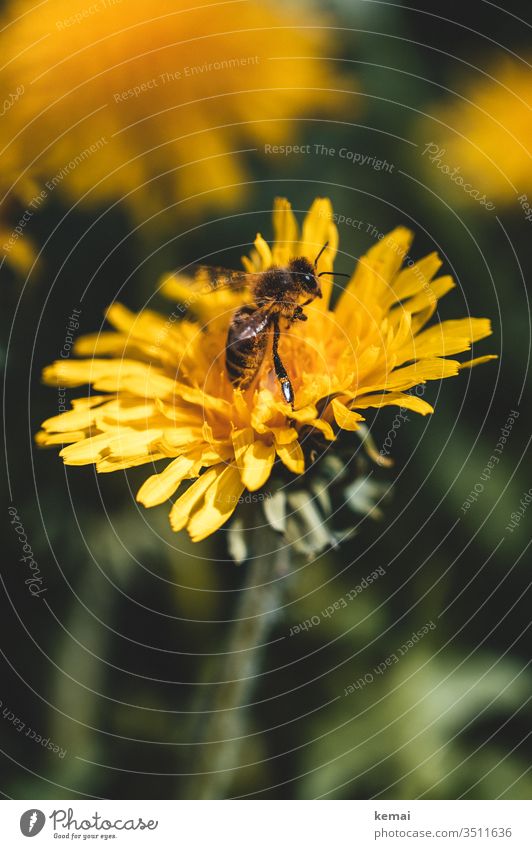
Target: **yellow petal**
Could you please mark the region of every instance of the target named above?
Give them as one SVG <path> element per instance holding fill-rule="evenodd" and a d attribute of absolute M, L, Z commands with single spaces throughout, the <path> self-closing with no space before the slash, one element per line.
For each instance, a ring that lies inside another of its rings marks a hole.
<path fill-rule="evenodd" d="M 413 264 L 408 266 L 397 274 L 393 282 L 388 302 L 401 301 L 411 297 L 416 294 L 419 290 L 426 288 L 441 266 L 443 261 L 435 251 Z"/>
<path fill-rule="evenodd" d="M 148 427 L 149 423 L 153 423 L 154 417 L 159 422 L 166 424 L 162 418 L 157 415 L 157 410 L 156 406 L 153 402 L 145 403 L 140 399 L 117 399 L 98 407 L 93 411 L 93 415 L 98 427 L 102 430 L 107 429 L 104 424 L 111 424 L 117 427 L 121 425 L 126 426 L 130 424 L 138 426 Z"/>
<path fill-rule="evenodd" d="M 390 284 L 407 256 L 413 240 L 413 232 L 403 226 L 399 226 L 387 234 L 375 245 L 369 250 L 366 256 L 371 261 L 382 280 Z"/>
<path fill-rule="evenodd" d="M 242 482 L 247 489 L 251 491 L 257 490 L 264 485 L 270 474 L 275 458 L 275 446 L 258 440 L 249 446 L 244 455 L 243 462 L 243 470 L 241 476 Z"/>
<path fill-rule="evenodd" d="M 204 504 L 194 512 L 188 523 L 187 529 L 193 542 L 197 542 L 204 539 L 222 526 L 232 514 L 236 508 L 244 487 L 241 481 L 239 471 L 236 466 L 231 465 L 226 467 L 220 474 L 218 474 L 205 493 Z"/>
<path fill-rule="evenodd" d="M 88 408 L 84 409 L 73 409 L 43 421 L 42 426 L 46 431 L 59 433 L 68 431 L 79 430 L 83 431 L 91 427 L 95 420 L 97 410 Z"/>
<path fill-rule="evenodd" d="M 137 430 L 130 428 L 121 428 L 109 436 L 108 434 L 108 443 L 107 447 L 103 449 L 100 456 L 102 458 L 108 454 L 119 459 L 133 458 L 137 458 L 145 454 L 147 456 L 151 454 L 151 447 L 159 441 L 163 433 L 162 429 L 149 429 Z"/>
<path fill-rule="evenodd" d="M 298 225 L 288 200 L 284 198 L 276 197 L 274 203 L 273 221 L 274 235 L 274 245 L 272 255 L 274 265 L 285 266 L 288 264 L 290 257 L 294 256 L 298 239 Z"/>
<path fill-rule="evenodd" d="M 26 275 L 30 270 L 37 257 L 37 252 L 34 245 L 25 234 L 24 238 L 19 238 L 11 245 L 9 250 L 5 254 L 7 263 L 11 266 L 16 273 L 20 275 Z M 0 244 L 8 244 L 13 237 L 13 232 L 4 227 L 0 227 Z"/>
<path fill-rule="evenodd" d="M 272 427 L 268 430 L 274 435 L 275 440 L 277 444 L 286 444 L 292 442 L 298 438 L 298 433 L 296 429 L 292 427 Z"/>
<path fill-rule="evenodd" d="M 393 301 L 393 279 L 409 250 L 413 237 L 412 232 L 403 227 L 398 227 L 377 242 L 358 262 L 354 273 L 339 299 L 335 309 L 336 317 L 340 323 L 345 324 L 351 315 L 362 309 L 371 315 L 375 315 L 375 309 Z"/>
<path fill-rule="evenodd" d="M 309 426 L 321 432 L 326 440 L 330 441 L 334 441 L 335 437 L 334 431 L 329 422 L 328 423 L 325 419 L 317 418 L 310 422 Z"/>
<path fill-rule="evenodd" d="M 458 361 L 440 358 L 429 358 L 392 371 L 380 384 L 367 385 L 359 388 L 360 395 L 389 389 L 399 391 L 408 389 L 428 380 L 441 380 L 458 374 L 460 364 Z"/>
<path fill-rule="evenodd" d="M 230 416 L 232 409 L 228 401 L 205 392 L 200 388 L 189 386 L 172 380 L 174 393 L 189 403 L 195 404 L 206 410 L 212 410 Z"/>
<path fill-rule="evenodd" d="M 432 406 L 422 399 L 417 396 L 399 392 L 390 392 L 377 395 L 369 395 L 358 397 L 354 400 L 353 405 L 358 409 L 362 409 L 370 407 L 374 407 L 378 408 L 389 405 L 396 405 L 406 409 L 409 409 L 422 415 L 425 415 L 433 412 Z"/>
<path fill-rule="evenodd" d="M 413 238 L 413 233 L 406 228 L 400 226 L 387 234 L 373 246 L 361 260 L 360 265 L 367 265 L 373 274 L 365 276 L 364 285 L 360 294 L 364 302 L 371 302 L 371 300 L 380 300 L 384 303 L 389 299 L 395 277 L 409 251 Z"/>
<path fill-rule="evenodd" d="M 287 444 L 276 444 L 276 451 L 278 456 L 286 467 L 295 474 L 303 474 L 305 467 L 304 456 L 299 441 L 294 441 Z"/>
<path fill-rule="evenodd" d="M 108 396 L 104 395 L 88 395 L 83 397 L 71 400 L 72 407 L 75 409 L 78 409 L 96 406 L 108 400 Z"/>
<path fill-rule="evenodd" d="M 165 452 L 167 456 L 174 457 L 178 454 L 188 451 L 195 446 L 202 444 L 203 440 L 201 434 L 201 430 L 186 427 L 180 428 L 170 428 L 164 429 L 162 437 L 159 442 L 159 446 L 160 450 Z"/>
<path fill-rule="evenodd" d="M 235 460 L 238 467 L 242 470 L 243 468 L 243 459 L 246 452 L 253 442 L 255 437 L 254 429 L 250 427 L 236 430 L 232 433 L 232 440 L 234 448 Z"/>
<path fill-rule="evenodd" d="M 119 459 L 111 457 L 106 457 L 97 461 L 96 466 L 97 473 L 109 473 L 128 469 L 142 465 L 151 464 L 159 460 L 168 459 L 164 454 L 156 452 L 148 455 L 144 454 L 137 457 L 129 457 L 126 459 Z"/>
<path fill-rule="evenodd" d="M 60 453 L 66 465 L 82 465 L 94 463 L 100 458 L 102 451 L 108 446 L 111 436 L 107 433 L 97 435 L 93 437 L 86 438 L 64 448 Z"/>
<path fill-rule="evenodd" d="M 146 507 L 151 507 L 162 503 L 172 496 L 181 483 L 189 473 L 195 464 L 196 460 L 182 455 L 170 463 L 161 473 L 152 475 L 146 480 L 137 493 L 136 499 Z"/>
<path fill-rule="evenodd" d="M 242 390 L 234 388 L 233 391 L 233 404 L 234 408 L 233 410 L 234 424 L 240 426 L 249 424 L 251 419 L 251 413 L 248 405 L 244 397 Z"/>
<path fill-rule="evenodd" d="M 174 397 L 170 403 L 165 402 L 160 399 L 155 399 L 155 408 L 176 425 L 182 426 L 187 425 L 190 427 L 201 428 L 204 422 L 205 418 L 201 410 L 191 407 L 188 402 L 182 403 L 180 397 Z"/>
<path fill-rule="evenodd" d="M 185 274 L 173 273 L 164 275 L 159 282 L 159 290 L 162 295 L 180 305 L 180 310 L 184 314 L 190 311 L 204 323 L 212 317 L 212 308 L 214 294 L 210 291 L 208 286 L 202 287 L 192 278 Z"/>
<path fill-rule="evenodd" d="M 453 278 L 449 274 L 436 279 L 432 283 L 428 284 L 413 297 L 405 301 L 404 307 L 413 314 L 420 312 L 428 308 L 433 312 L 439 300 L 456 285 Z"/>
<path fill-rule="evenodd" d="M 84 335 L 75 342 L 74 350 L 77 356 L 84 357 L 92 357 L 108 355 L 113 355 L 119 357 L 123 357 L 131 354 L 131 347 L 128 343 L 128 339 L 124 335 L 111 331 Z"/>
<path fill-rule="evenodd" d="M 336 423 L 344 430 L 353 431 L 359 430 L 360 422 L 364 420 L 363 416 L 347 408 L 339 399 L 335 398 L 331 403 L 332 408 Z"/>
<path fill-rule="evenodd" d="M 287 416 L 289 418 L 301 424 L 308 424 L 317 418 L 317 408 L 313 405 L 306 405 L 296 410 L 292 410 L 291 406 L 284 402 L 275 402 L 273 405 L 275 409 Z"/>
<path fill-rule="evenodd" d="M 242 255 L 241 259 L 244 269 L 247 273 L 253 273 L 258 270 L 252 260 L 248 256 Z"/>
<path fill-rule="evenodd" d="M 116 392 L 121 390 L 141 397 L 157 399 L 158 398 L 171 398 L 175 390 L 175 381 L 154 369 L 146 369 L 142 372 L 107 378 L 102 378 L 92 384 L 96 389 L 103 390 L 110 392 Z"/>
<path fill-rule="evenodd" d="M 148 341 L 157 342 L 159 336 L 163 330 L 167 329 L 168 323 L 164 316 L 149 309 L 145 309 L 140 313 L 134 313 L 119 303 L 113 303 L 108 309 L 106 315 L 107 320 L 115 329 L 124 334 L 139 338 L 143 341 Z"/>
<path fill-rule="evenodd" d="M 64 445 L 71 443 L 77 442 L 85 438 L 85 431 L 64 431 L 59 433 L 53 434 L 44 431 L 40 431 L 35 436 L 35 442 L 39 445 L 43 446 Z"/>
<path fill-rule="evenodd" d="M 206 491 L 219 474 L 222 472 L 223 466 L 218 465 L 212 467 L 205 472 L 193 483 L 186 490 L 175 502 L 169 514 L 170 523 L 173 530 L 177 532 L 184 528 L 188 521 L 192 510 L 203 497 Z"/>
<path fill-rule="evenodd" d="M 489 362 L 489 361 L 498 359 L 498 355 L 484 355 L 459 364 L 459 369 L 465 369 L 472 368 L 478 365 Z"/>
<path fill-rule="evenodd" d="M 427 329 L 410 339 L 398 354 L 399 363 L 409 359 L 415 359 L 420 360 L 427 357 L 452 355 L 469 349 L 472 343 L 488 336 L 492 333 L 491 324 L 488 319 L 465 318 L 464 319 L 445 321 Z"/>
<path fill-rule="evenodd" d="M 261 270 L 265 270 L 271 267 L 273 263 L 272 255 L 269 246 L 260 233 L 258 233 L 255 240 L 254 245 L 260 259 Z"/>
<path fill-rule="evenodd" d="M 130 335 L 139 316 L 120 303 L 113 303 L 106 309 L 106 320 L 118 331 Z"/>
<path fill-rule="evenodd" d="M 338 232 L 334 219 L 332 204 L 328 198 L 316 198 L 303 222 L 301 242 L 299 249 L 300 254 L 307 257 L 313 264 L 318 254 L 323 246 L 328 243 L 327 247 L 320 258 L 318 271 L 332 271 L 338 247 Z M 323 298 L 314 304 L 316 310 L 327 310 L 333 285 L 333 278 L 325 275 L 320 281 Z"/>
<path fill-rule="evenodd" d="M 312 204 L 303 222 L 300 250 L 301 254 L 313 262 L 320 250 L 327 242 L 329 243 L 320 260 L 320 270 L 331 270 L 336 254 L 338 243 L 338 233 L 334 218 L 332 204 L 328 198 L 316 198 Z"/>
<path fill-rule="evenodd" d="M 160 369 L 153 368 L 148 364 L 129 359 L 89 359 L 87 360 L 58 360 L 43 370 L 43 379 L 45 383 L 67 387 L 73 387 L 91 384 L 99 390 L 108 392 L 127 391 L 139 396 L 148 398 L 172 396 L 176 383 Z"/>

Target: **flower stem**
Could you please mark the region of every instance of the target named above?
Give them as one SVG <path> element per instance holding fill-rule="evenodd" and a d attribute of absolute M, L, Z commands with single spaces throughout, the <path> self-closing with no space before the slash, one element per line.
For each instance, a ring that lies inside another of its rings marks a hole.
<path fill-rule="evenodd" d="M 259 555 L 246 565 L 246 582 L 241 591 L 226 650 L 218 675 L 220 683 L 216 684 L 211 699 L 212 711 L 204 727 L 204 741 L 194 755 L 194 774 L 191 779 L 188 798 L 205 799 L 222 799 L 226 797 L 239 763 L 239 755 L 246 731 L 247 706 L 261 672 L 261 662 L 271 629 L 281 612 L 282 601 L 286 588 L 290 549 L 284 545 L 275 555 Z"/>

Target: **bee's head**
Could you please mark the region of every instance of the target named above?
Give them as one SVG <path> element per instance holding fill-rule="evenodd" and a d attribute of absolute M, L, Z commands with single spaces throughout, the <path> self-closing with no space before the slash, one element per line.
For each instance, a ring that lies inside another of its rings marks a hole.
<path fill-rule="evenodd" d="M 291 260 L 289 264 L 289 270 L 297 284 L 301 287 L 304 294 L 313 298 L 317 297 L 321 299 L 322 295 L 321 288 L 317 277 L 315 268 L 306 257 L 300 257 Z"/>

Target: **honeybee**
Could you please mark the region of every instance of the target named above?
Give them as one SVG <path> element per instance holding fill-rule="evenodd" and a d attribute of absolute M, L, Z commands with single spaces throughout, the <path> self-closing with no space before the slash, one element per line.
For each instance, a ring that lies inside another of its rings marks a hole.
<path fill-rule="evenodd" d="M 203 267 L 203 272 L 209 274 L 214 288 L 229 286 L 236 289 L 249 288 L 252 302 L 237 309 L 232 316 L 227 335 L 225 354 L 226 369 L 229 379 L 234 386 L 244 390 L 251 386 L 264 360 L 272 336 L 271 352 L 274 370 L 285 401 L 294 407 L 295 396 L 291 381 L 279 354 L 279 345 L 282 321 L 287 328 L 297 321 L 307 321 L 303 308 L 322 295 L 319 278 L 325 275 L 332 275 L 336 272 L 317 272 L 317 263 L 328 246 L 328 242 L 323 245 L 312 264 L 305 256 L 291 259 L 286 267 L 275 266 L 265 271 L 248 274 L 242 272 Z"/>

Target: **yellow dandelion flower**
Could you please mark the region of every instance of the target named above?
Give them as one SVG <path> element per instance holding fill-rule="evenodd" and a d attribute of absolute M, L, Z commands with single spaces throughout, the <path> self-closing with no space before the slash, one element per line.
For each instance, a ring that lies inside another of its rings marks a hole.
<path fill-rule="evenodd" d="M 2 157 L 1 195 L 5 203 L 15 200 L 33 214 L 55 192 L 69 202 L 95 205 L 120 200 L 139 222 L 169 205 L 187 202 L 187 213 L 204 205 L 232 206 L 242 197 L 248 176 L 243 151 L 291 140 L 302 116 L 316 117 L 338 109 L 345 99 L 337 72 L 320 57 L 332 54 L 327 29 L 319 26 L 321 20 L 307 10 L 304 22 L 280 3 L 263 4 L 257 0 L 213 0 L 200 3 L 132 0 L 101 0 L 92 4 L 78 0 L 51 0 L 37 5 L 30 0 L 12 0 L 0 17 L 2 32 L 2 68 L 0 78 L 6 97 L 0 134 Z M 14 210 L 1 233 L 8 259 L 20 267 L 28 266 L 28 251 L 21 248 Z"/>
<path fill-rule="evenodd" d="M 464 202 L 479 201 L 491 209 L 495 201 L 504 204 L 515 202 L 517 194 L 532 193 L 532 161 L 529 148 L 532 131 L 532 72 L 527 64 L 506 58 L 491 64 L 486 75 L 465 80 L 459 95 L 428 111 L 437 121 L 423 119 L 422 127 L 427 147 L 426 156 L 436 167 L 431 169 L 433 174 L 443 173 L 441 184 L 450 186 L 449 178 L 460 187 L 453 196 Z"/>
<path fill-rule="evenodd" d="M 294 408 L 284 400 L 269 354 L 265 355 L 254 382 L 245 391 L 231 384 L 225 368 L 227 332 L 235 310 L 242 302 L 242 293 L 222 290 L 207 293 L 198 282 L 170 276 L 163 283 L 168 295 L 187 301 L 195 315 L 179 322 L 148 310 L 137 315 L 115 303 L 106 315 L 114 330 L 79 339 L 75 352 L 85 359 L 56 362 L 43 371 L 46 383 L 68 387 L 90 385 L 95 393 L 72 402 L 73 409 L 45 421 L 36 439 L 43 445 L 64 444 L 60 454 L 67 465 L 95 464 L 101 474 L 168 458 L 165 469 L 147 478 L 136 497 L 147 508 L 171 499 L 184 481 L 192 481 L 171 507 L 170 522 L 176 532 L 186 527 L 193 541 L 203 540 L 227 521 L 245 490 L 255 491 L 263 487 L 277 463 L 296 476 L 306 472 L 305 435 L 311 432 L 325 442 L 333 442 L 341 431 L 359 430 L 366 410 L 394 404 L 424 415 L 433 411 L 431 405 L 408 390 L 426 381 L 455 376 L 461 369 L 491 359 L 489 355 L 462 363 L 452 357 L 491 333 L 489 319 L 467 318 L 445 321 L 426 327 L 439 301 L 455 284 L 449 276 L 436 276 L 442 264 L 436 253 L 401 268 L 412 242 L 412 232 L 400 226 L 372 247 L 359 263 L 336 304 L 331 303 L 332 279 L 323 285 L 323 298 L 305 307 L 307 321 L 293 323 L 282 332 L 279 351 L 295 392 Z M 273 248 L 258 234 L 250 257 L 243 258 L 245 270 L 261 272 L 300 256 L 313 261 L 325 243 L 318 270 L 332 272 L 339 239 L 329 199 L 315 200 L 300 230 L 288 201 L 277 198 L 273 215 L 275 236 Z"/>

